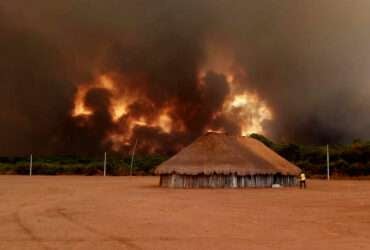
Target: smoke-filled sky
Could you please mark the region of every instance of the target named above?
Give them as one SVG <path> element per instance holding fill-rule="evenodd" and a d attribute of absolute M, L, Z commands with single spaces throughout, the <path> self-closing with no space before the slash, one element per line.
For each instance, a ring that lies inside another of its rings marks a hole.
<path fill-rule="evenodd" d="M 141 152 L 172 154 L 206 131 L 220 131 L 235 134 L 262 133 L 279 141 L 306 143 L 337 143 L 349 141 L 355 138 L 370 138 L 370 23 L 370 2 L 366 0 L 349 1 L 327 0 L 318 1 L 226 0 L 151 1 L 99 0 L 35 0 L 31 2 L 24 0 L 0 1 L 0 155 L 19 155 L 31 152 L 42 154 L 97 154 L 106 150 L 125 152 L 131 149 L 136 139 Z"/>

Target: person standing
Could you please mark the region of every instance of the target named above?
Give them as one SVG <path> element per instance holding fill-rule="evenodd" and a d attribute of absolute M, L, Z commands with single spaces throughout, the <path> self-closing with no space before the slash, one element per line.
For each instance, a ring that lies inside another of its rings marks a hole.
<path fill-rule="evenodd" d="M 300 179 L 300 189 L 304 188 L 305 190 L 306 186 L 306 177 L 304 173 L 302 172 L 299 177 Z"/>

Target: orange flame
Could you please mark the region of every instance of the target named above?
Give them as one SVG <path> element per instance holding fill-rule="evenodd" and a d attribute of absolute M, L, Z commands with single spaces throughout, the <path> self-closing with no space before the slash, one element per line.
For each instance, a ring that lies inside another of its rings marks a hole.
<path fill-rule="evenodd" d="M 123 146 L 130 146 L 135 128 L 140 127 L 154 128 L 165 134 L 170 134 L 174 132 L 185 132 L 186 128 L 182 121 L 177 119 L 173 120 L 173 114 L 174 110 L 170 103 L 160 108 L 148 117 L 144 115 L 135 118 L 131 117 L 129 113 L 130 105 L 134 103 L 138 100 L 145 100 L 146 96 L 134 91 L 124 91 L 123 84 L 117 85 L 113 74 L 102 74 L 92 83 L 79 85 L 75 97 L 74 106 L 72 113 L 72 117 L 83 116 L 92 116 L 94 112 L 84 105 L 86 96 L 91 89 L 98 88 L 107 89 L 110 93 L 110 98 L 111 105 L 110 110 L 112 121 L 117 125 L 117 129 L 109 134 L 106 140 L 112 144 L 112 149 L 117 151 Z M 220 116 L 225 117 L 229 120 L 239 125 L 243 136 L 253 133 L 263 133 L 263 123 L 274 118 L 268 106 L 256 93 L 251 93 L 242 88 L 238 82 L 241 74 L 238 73 L 237 77 L 233 73 L 232 61 L 228 59 L 221 63 L 211 64 L 205 67 L 199 72 L 200 79 L 210 70 L 225 75 L 230 91 L 220 111 L 213 116 L 214 120 Z M 226 131 L 222 128 L 217 128 L 207 127 L 204 132 L 210 132 L 223 133 Z M 199 84 L 203 83 L 199 80 Z"/>
<path fill-rule="evenodd" d="M 130 105 L 140 98 L 136 96 L 130 91 L 130 96 L 126 95 L 119 91 L 117 86 L 112 77 L 107 74 L 103 74 L 97 78 L 98 80 L 92 84 L 83 84 L 78 87 L 75 97 L 74 106 L 72 113 L 72 117 L 83 116 L 88 116 L 93 115 L 93 111 L 88 109 L 85 105 L 85 99 L 88 92 L 94 88 L 102 88 L 108 90 L 111 94 L 111 104 L 110 111 L 113 122 L 119 124 L 121 118 L 128 114 L 128 109 Z M 163 107 L 158 110 L 157 116 L 148 120 L 145 116 L 135 119 L 130 118 L 129 120 L 125 120 L 128 130 L 123 133 L 117 131 L 109 135 L 107 140 L 113 143 L 113 150 L 118 150 L 121 145 L 126 145 L 130 143 L 134 128 L 137 126 L 157 128 L 161 130 L 164 133 L 170 134 L 174 128 L 174 123 L 170 115 L 171 111 L 171 107 Z M 183 126 L 177 124 L 177 130 L 182 130 Z"/>
<path fill-rule="evenodd" d="M 88 116 L 93 114 L 93 112 L 86 107 L 84 103 L 85 97 L 89 89 L 88 87 L 84 85 L 80 85 L 77 90 L 74 103 L 74 108 L 72 112 L 72 116 L 74 117 L 81 116 Z"/>
<path fill-rule="evenodd" d="M 106 75 L 101 75 L 96 83 L 92 84 L 83 84 L 79 85 L 75 96 L 74 107 L 72 112 L 72 116 L 74 117 L 79 116 L 89 116 L 93 114 L 92 110 L 88 109 L 85 105 L 85 99 L 86 95 L 89 91 L 90 90 L 94 88 L 103 88 L 111 91 L 115 90 L 115 87 L 113 81 Z"/>
<path fill-rule="evenodd" d="M 243 136 L 245 136 L 254 133 L 263 133 L 263 122 L 268 120 L 272 120 L 272 114 L 267 105 L 262 101 L 261 101 L 257 95 L 244 92 L 245 93 L 235 95 L 230 97 L 230 98 L 224 105 L 223 111 L 226 115 L 233 116 L 234 119 L 238 119 L 240 122 L 241 132 Z"/>
<path fill-rule="evenodd" d="M 230 94 L 227 96 L 222 109 L 216 116 L 222 115 L 230 120 L 240 125 L 241 131 L 241 136 L 246 136 L 253 133 L 264 133 L 263 124 L 265 122 L 274 119 L 271 111 L 267 104 L 255 93 L 251 93 L 245 90 L 240 90 L 239 84 L 235 81 L 237 81 L 233 74 L 229 72 L 217 72 L 224 74 L 230 89 Z M 208 128 L 204 131 L 211 132 L 225 132 L 221 129 L 216 130 Z M 204 76 L 205 74 L 204 72 L 199 75 Z"/>

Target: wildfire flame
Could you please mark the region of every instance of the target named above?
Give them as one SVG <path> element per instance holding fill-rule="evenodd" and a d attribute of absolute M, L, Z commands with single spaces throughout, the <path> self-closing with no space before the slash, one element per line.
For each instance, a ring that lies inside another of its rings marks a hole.
<path fill-rule="evenodd" d="M 117 85 L 111 77 L 107 74 L 100 75 L 94 84 L 80 84 L 75 95 L 74 107 L 72 113 L 73 117 L 83 116 L 88 117 L 94 114 L 85 104 L 85 99 L 88 92 L 93 89 L 96 88 L 108 90 L 111 94 L 111 98 L 110 100 L 111 104 L 110 111 L 113 122 L 119 124 L 121 118 L 128 114 L 128 109 L 131 104 L 138 100 L 139 97 L 133 96 L 128 96 L 119 91 Z M 170 134 L 173 130 L 173 120 L 170 114 L 172 109 L 169 107 L 165 107 L 158 110 L 158 115 L 153 119 L 149 119 L 144 116 L 137 118 L 133 118 L 126 120 L 128 129 L 125 133 L 114 132 L 109 135 L 107 139 L 109 141 L 113 144 L 113 150 L 118 150 L 121 145 L 129 145 L 135 127 L 148 127 L 160 129 L 164 133 Z M 177 127 L 178 131 L 184 129 L 181 125 Z"/>
<path fill-rule="evenodd" d="M 88 120 L 90 116 L 94 115 L 94 111 L 85 105 L 85 99 L 90 90 L 97 88 L 107 90 L 110 94 L 110 105 L 109 109 L 111 121 L 115 125 L 114 129 L 110 131 L 105 141 L 112 145 L 112 149 L 117 151 L 124 146 L 131 146 L 135 130 L 141 128 L 152 129 L 158 133 L 170 135 L 173 133 L 184 133 L 189 132 L 181 119 L 175 118 L 176 107 L 171 106 L 171 101 L 163 105 L 143 114 L 139 113 L 132 114 L 132 105 L 142 102 L 146 102 L 153 107 L 154 105 L 151 101 L 147 99 L 146 94 L 135 92 L 139 90 L 123 89 L 126 85 L 116 78 L 114 73 L 107 73 L 98 76 L 93 83 L 80 84 L 76 92 L 74 106 L 72 113 L 72 117 L 86 117 Z M 232 58 L 217 58 L 217 53 L 212 53 L 212 63 L 206 64 L 199 72 L 199 77 L 198 84 L 201 89 L 204 85 L 203 79 L 207 72 L 211 71 L 224 76 L 229 90 L 220 109 L 213 114 L 212 118 L 215 122 L 219 119 L 229 121 L 233 124 L 237 124 L 239 130 L 241 135 L 245 136 L 252 133 L 264 133 L 263 124 L 267 121 L 272 120 L 273 116 L 267 104 L 255 93 L 247 91 L 240 82 L 241 78 L 244 83 L 248 80 L 244 72 L 234 70 Z M 220 124 L 210 122 L 205 128 L 203 132 L 212 132 L 221 133 L 228 132 Z"/>
<path fill-rule="evenodd" d="M 72 116 L 74 117 L 81 116 L 89 116 L 93 114 L 92 110 L 86 107 L 85 102 L 85 98 L 90 89 L 97 88 L 101 88 L 106 89 L 110 91 L 114 91 L 115 87 L 113 81 L 106 75 L 101 75 L 96 83 L 92 84 L 83 84 L 79 85 L 76 94 L 74 104 L 74 108 L 72 112 Z M 113 112 L 116 113 L 116 111 Z"/>
<path fill-rule="evenodd" d="M 88 88 L 84 87 L 81 85 L 80 85 L 77 90 L 77 92 L 75 96 L 74 107 L 72 114 L 73 117 L 82 116 L 87 116 L 92 115 L 92 111 L 87 108 L 86 107 L 84 102 L 87 91 L 88 93 Z"/>
<path fill-rule="evenodd" d="M 231 97 L 229 101 L 224 104 L 224 112 L 231 113 L 236 110 L 240 120 L 241 132 L 243 136 L 246 136 L 253 133 L 263 133 L 264 131 L 262 126 L 263 122 L 268 120 L 272 120 L 272 114 L 266 104 L 259 99 L 257 95 L 250 94 L 246 92 Z"/>
<path fill-rule="evenodd" d="M 230 89 L 230 93 L 223 105 L 222 111 L 216 115 L 226 117 L 230 120 L 236 122 L 240 125 L 242 137 L 255 133 L 265 133 L 263 127 L 263 123 L 273 119 L 273 115 L 268 106 L 256 93 L 251 93 L 245 90 L 238 88 L 239 84 L 236 79 L 237 79 L 231 71 L 232 66 L 223 64 L 226 70 L 215 71 L 224 75 Z M 207 128 L 205 132 L 214 132 L 221 133 L 226 132 L 222 129 L 215 129 Z M 202 71 L 199 78 L 203 78 L 207 71 L 211 70 L 214 71 L 214 69 L 205 67 Z M 245 72 L 241 72 L 242 76 Z"/>

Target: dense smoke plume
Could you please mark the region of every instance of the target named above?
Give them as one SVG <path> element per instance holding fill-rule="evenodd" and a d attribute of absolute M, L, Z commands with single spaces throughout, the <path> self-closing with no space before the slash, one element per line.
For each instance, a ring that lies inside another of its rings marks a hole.
<path fill-rule="evenodd" d="M 164 1 L 72 0 L 56 1 L 38 0 L 32 1 L 15 0 L 0 2 L 0 155 L 18 155 L 30 152 L 41 154 L 98 154 L 105 150 L 128 152 L 136 141 L 141 152 L 172 154 L 206 131 L 221 131 L 233 134 L 263 133 L 277 140 L 305 143 L 341 143 L 355 138 L 370 138 L 370 97 L 369 71 L 370 63 L 370 5 L 368 1 L 263 1 Z"/>

